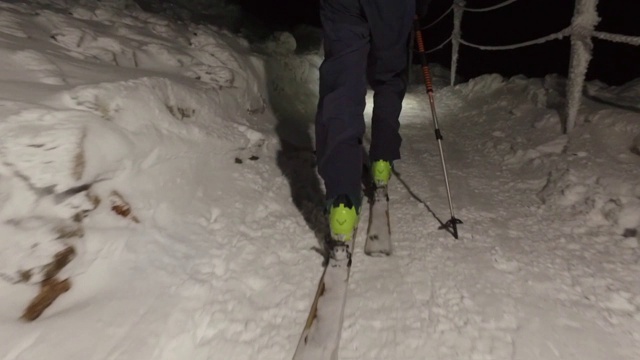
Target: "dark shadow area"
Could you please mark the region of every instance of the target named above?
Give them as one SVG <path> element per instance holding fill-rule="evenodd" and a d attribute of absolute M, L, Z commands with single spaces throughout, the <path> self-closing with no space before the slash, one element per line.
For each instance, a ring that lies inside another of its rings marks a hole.
<path fill-rule="evenodd" d="M 398 180 L 403 186 L 411 196 L 411 197 L 424 206 L 427 210 L 440 225 L 438 229 L 445 230 L 457 239 L 457 224 L 462 224 L 461 220 L 455 219 L 451 219 L 446 222 L 441 221 L 437 215 L 432 209 L 426 201 L 421 198 L 413 191 L 409 185 L 402 177 L 400 173 L 393 169 L 393 173 Z"/>
<path fill-rule="evenodd" d="M 264 17 L 254 11 L 247 11 L 243 0 L 200 0 L 196 1 L 190 0 L 134 0 L 138 6 L 146 12 L 162 14 L 177 22 L 212 25 L 242 36 L 252 42 L 267 39 L 275 30 L 282 30 Z"/>
<path fill-rule="evenodd" d="M 514 44 L 542 37 L 556 32 L 570 25 L 573 16 L 575 1 L 537 0 L 525 0 L 516 2 L 501 8 L 487 12 L 464 12 L 461 25 L 462 38 L 471 43 L 482 45 L 505 45 Z M 568 75 L 570 56 L 570 39 L 567 38 L 515 49 L 496 51 L 486 51 L 464 45 L 460 45 L 457 74 L 463 78 L 470 79 L 487 73 L 497 73 L 507 77 L 522 74 L 528 77 L 543 77 L 549 74 L 558 74 L 564 77 Z M 599 80 L 611 85 L 621 85 L 640 76 L 640 47 L 626 44 L 594 39 L 593 56 L 586 77 L 588 81 Z M 640 2 L 624 0 L 599 1 L 597 9 L 601 20 L 596 27 L 597 31 L 634 36 L 640 36 L 640 28 L 637 24 L 637 19 L 640 14 Z M 453 12 L 449 12 L 441 21 L 424 31 L 426 49 L 434 49 L 445 41 L 450 35 L 453 28 Z M 427 17 L 421 21 L 424 26 L 431 24 L 449 9 L 453 0 L 432 0 Z M 452 54 L 451 42 L 429 55 L 429 62 L 438 63 L 445 67 L 450 68 Z M 486 8 L 503 2 L 503 0 L 467 0 L 465 6 L 469 8 Z"/>
<path fill-rule="evenodd" d="M 328 223 L 324 211 L 324 193 L 316 169 L 316 161 L 311 137 L 307 134 L 301 132 L 297 140 L 304 140 L 302 145 L 289 142 L 286 138 L 292 129 L 286 127 L 286 122 L 280 121 L 275 129 L 280 139 L 281 148 L 277 154 L 277 164 L 289 183 L 292 201 L 303 217 L 307 225 L 314 233 L 318 242 L 318 246 L 312 249 L 326 257 L 325 240 L 328 233 Z"/>
<path fill-rule="evenodd" d="M 420 198 L 411 188 L 404 180 L 401 175 L 398 171 L 394 169 L 393 173 L 398 180 L 403 186 L 411 196 L 412 198 L 422 204 L 429 212 L 438 222 L 441 226 L 445 224 L 439 219 L 437 215 L 431 208 L 428 203 Z"/>
<path fill-rule="evenodd" d="M 328 221 L 324 213 L 324 189 L 317 171 L 314 140 L 311 135 L 313 125 L 317 95 L 311 93 L 309 84 L 297 83 L 290 78 L 283 78 L 283 74 L 288 74 L 283 59 L 277 56 L 267 55 L 265 60 L 269 102 L 277 119 L 275 130 L 280 142 L 280 149 L 277 154 L 277 165 L 288 182 L 292 201 L 304 219 L 309 229 L 313 231 L 317 240 L 317 245 L 312 248 L 326 258 L 327 252 L 325 246 L 328 233 Z"/>
<path fill-rule="evenodd" d="M 299 121 L 281 113 L 280 115 L 276 114 L 278 121 L 275 129 L 280 141 L 281 147 L 277 155 L 277 164 L 289 183 L 293 203 L 301 213 L 308 226 L 314 233 L 318 242 L 318 246 L 313 248 L 327 260 L 329 253 L 329 226 L 327 216 L 325 212 L 325 197 L 321 179 L 317 173 L 317 166 L 313 140 L 309 133 L 311 129 L 307 129 L 305 125 L 312 125 L 303 116 Z M 364 194 L 370 203 L 373 198 L 373 181 L 369 164 L 365 161 L 362 172 L 362 182 Z M 368 154 L 363 146 L 363 159 L 368 159 Z M 295 144 L 290 140 L 294 138 Z"/>
<path fill-rule="evenodd" d="M 250 41 L 262 41 L 275 31 L 292 31 L 301 25 L 320 28 L 319 0 L 134 0 L 146 11 L 164 13 L 175 19 L 215 25 L 243 35 Z M 551 34 L 569 26 L 574 12 L 575 1 L 539 0 L 523 0 L 495 10 L 486 12 L 465 12 L 462 21 L 462 36 L 467 41 L 482 45 L 508 45 L 530 40 Z M 464 45 L 459 50 L 458 76 L 468 79 L 489 73 L 497 73 L 507 77 L 522 74 L 528 77 L 543 77 L 549 74 L 559 74 L 566 78 L 569 66 L 570 46 L 569 38 L 503 51 L 486 51 Z M 640 76 L 640 47 L 626 44 L 594 39 L 593 59 L 587 73 L 587 80 L 599 80 L 611 85 L 620 85 Z M 595 30 L 633 36 L 640 35 L 637 18 L 640 13 L 640 2 L 627 0 L 599 1 L 597 10 L 601 19 Z M 449 12 L 442 20 L 424 31 L 426 50 L 433 49 L 442 44 L 451 34 L 453 27 L 453 13 Z M 453 0 L 431 0 L 427 16 L 421 21 L 424 26 L 432 23 L 450 8 Z M 451 65 L 452 47 L 451 42 L 429 55 L 429 62 L 438 63 L 447 68 Z M 466 0 L 467 8 L 484 8 L 499 4 L 505 0 Z"/>

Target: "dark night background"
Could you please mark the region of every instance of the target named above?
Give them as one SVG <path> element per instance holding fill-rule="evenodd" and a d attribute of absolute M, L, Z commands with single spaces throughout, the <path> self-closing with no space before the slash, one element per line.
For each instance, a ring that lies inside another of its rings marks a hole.
<path fill-rule="evenodd" d="M 479 13 L 465 12 L 462 21 L 462 38 L 470 42 L 482 45 L 505 45 L 522 42 L 557 32 L 569 25 L 573 14 L 574 0 L 520 0 L 497 10 Z M 497 51 L 482 51 L 461 45 L 459 56 L 459 74 L 466 78 L 474 77 L 486 73 L 499 73 L 506 76 L 524 74 L 530 77 L 540 77 L 554 72 L 566 76 L 569 62 L 570 42 L 567 38 L 515 50 Z M 610 85 L 619 85 L 640 76 L 640 47 L 594 39 L 593 57 L 587 76 L 588 80 L 598 79 Z M 318 14 L 319 0 L 236 0 L 249 15 L 273 29 L 286 30 L 298 24 L 320 25 Z M 601 20 L 596 29 L 600 31 L 629 35 L 640 36 L 640 0 L 600 0 L 598 7 Z M 452 12 L 437 25 L 425 32 L 428 49 L 436 46 L 449 37 L 452 29 Z M 451 4 L 452 0 L 433 0 L 425 24 L 440 16 Z M 451 44 L 430 55 L 430 61 L 449 67 L 451 58 Z M 505 0 L 468 0 L 466 6 L 472 8 L 486 7 L 500 3 Z"/>

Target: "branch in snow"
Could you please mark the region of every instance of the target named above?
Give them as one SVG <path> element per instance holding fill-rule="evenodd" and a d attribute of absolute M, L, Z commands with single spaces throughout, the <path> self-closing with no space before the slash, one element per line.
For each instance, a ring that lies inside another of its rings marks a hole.
<path fill-rule="evenodd" d="M 8 241 L 1 243 L 0 254 L 0 277 L 8 282 L 15 283 L 37 284 L 58 275 L 60 271 L 74 259 L 77 253 L 75 247 L 84 235 L 84 230 L 81 223 L 57 218 L 32 217 L 23 219 L 15 219 L 0 224 L 0 228 Z"/>
<path fill-rule="evenodd" d="M 129 219 L 135 223 L 140 223 L 139 219 L 134 215 L 133 216 L 132 210 L 130 205 L 124 198 L 120 193 L 114 190 L 110 193 L 109 198 L 110 205 L 113 212 L 122 217 Z"/>
<path fill-rule="evenodd" d="M 25 309 L 21 318 L 27 321 L 33 321 L 40 317 L 45 310 L 61 295 L 71 289 L 71 282 L 68 278 L 61 281 L 55 278 L 51 278 L 42 282 L 40 292 L 32 301 L 26 309 Z"/>

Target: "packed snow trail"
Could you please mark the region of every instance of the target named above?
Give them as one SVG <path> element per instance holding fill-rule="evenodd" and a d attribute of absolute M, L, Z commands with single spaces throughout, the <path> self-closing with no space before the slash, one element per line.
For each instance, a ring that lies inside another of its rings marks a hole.
<path fill-rule="evenodd" d="M 396 177 L 391 184 L 391 216 L 396 255 L 388 259 L 359 256 L 353 267 L 350 297 L 347 304 L 341 354 L 343 359 L 391 358 L 396 359 L 571 359 L 600 358 L 631 359 L 639 357 L 638 271 L 637 251 L 616 245 L 613 234 L 602 234 L 592 240 L 578 233 L 579 229 L 563 222 L 561 215 L 541 208 L 535 194 L 543 187 L 546 174 L 543 168 L 556 166 L 563 154 L 557 153 L 555 159 L 543 159 L 535 171 L 505 168 L 501 159 L 482 148 L 493 138 L 509 143 L 501 134 L 532 132 L 530 118 L 514 119 L 508 110 L 513 100 L 493 89 L 478 99 L 457 97 L 450 89 L 441 97 L 445 153 L 450 163 L 453 196 L 462 220 L 460 242 L 441 229 L 432 212 L 445 222 L 448 210 L 436 143 L 428 119 L 410 113 L 403 126 L 403 159 L 395 166 L 403 182 Z M 516 82 L 505 86 L 514 90 L 519 88 Z M 597 242 L 610 242 L 609 246 L 598 246 Z M 491 100 L 496 96 L 502 95 L 502 101 Z"/>
<path fill-rule="evenodd" d="M 318 243 L 326 226 L 321 185 L 316 173 L 310 129 L 320 56 L 316 50 L 297 55 L 294 37 L 282 32 L 266 43 L 254 45 L 219 28 L 172 22 L 167 18 L 142 12 L 134 3 L 119 0 L 0 2 L 0 273 L 0 359 L 286 359 L 292 357 L 323 267 Z M 442 86 L 450 74 L 439 71 L 436 98 L 457 218 L 463 219 L 458 240 L 436 227 L 449 216 L 439 158 L 421 84 L 410 89 L 403 113 L 403 156 L 390 187 L 394 255 L 373 259 L 362 254 L 366 232 L 361 230 L 352 270 L 340 350 L 341 359 L 581 359 L 640 359 L 640 303 L 638 230 L 640 226 L 639 122 L 637 113 L 587 101 L 572 136 L 561 136 L 558 109 L 564 100 L 561 79 L 484 76 L 453 87 Z M 38 290 L 34 284 L 4 282 L 31 255 L 58 243 L 46 219 L 66 219 L 87 204 L 79 200 L 88 187 L 103 199 L 82 222 L 84 237 L 73 240 L 79 251 L 68 272 L 73 286 L 34 322 L 22 323 L 19 315 Z M 599 88 L 594 95 L 610 102 L 637 103 L 638 85 L 620 89 Z M 132 216 L 119 216 L 113 209 L 111 192 L 116 191 L 129 202 Z"/>

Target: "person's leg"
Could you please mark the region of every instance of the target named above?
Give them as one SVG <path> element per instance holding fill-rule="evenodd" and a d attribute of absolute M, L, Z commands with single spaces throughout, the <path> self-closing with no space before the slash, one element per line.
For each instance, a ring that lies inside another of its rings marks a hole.
<path fill-rule="evenodd" d="M 322 0 L 320 11 L 324 36 L 325 58 L 320 68 L 320 96 L 316 119 L 316 151 L 318 163 L 318 171 L 325 184 L 327 200 L 333 199 L 341 195 L 348 195 L 358 207 L 361 200 L 362 143 L 365 127 L 363 114 L 367 87 L 366 72 L 367 55 L 369 51 L 369 28 L 363 16 L 359 0 Z"/>
<path fill-rule="evenodd" d="M 402 140 L 399 131 L 400 125 L 399 118 L 407 86 L 408 45 L 415 9 L 415 0 L 371 0 L 362 3 L 370 27 L 371 35 L 371 51 L 368 72 L 369 82 L 374 92 L 374 102 L 372 118 L 372 140 L 369 154 L 372 162 L 384 160 L 390 163 L 400 158 L 400 148 Z"/>

